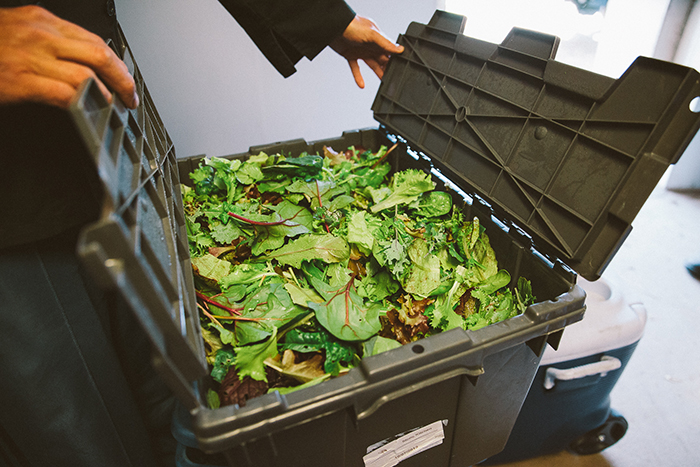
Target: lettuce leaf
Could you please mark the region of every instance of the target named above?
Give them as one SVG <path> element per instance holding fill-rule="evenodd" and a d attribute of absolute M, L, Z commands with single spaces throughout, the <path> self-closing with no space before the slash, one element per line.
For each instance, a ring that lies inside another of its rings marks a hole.
<path fill-rule="evenodd" d="M 247 376 L 255 380 L 267 382 L 267 374 L 266 376 L 264 361 L 269 358 L 275 357 L 278 353 L 277 348 L 277 328 L 274 328 L 273 332 L 268 340 L 256 344 L 252 344 L 234 348 L 234 361 L 240 380 Z"/>
<path fill-rule="evenodd" d="M 400 172 L 397 172 L 392 179 L 391 194 L 370 208 L 372 213 L 376 213 L 403 203 L 409 203 L 415 201 L 423 193 L 434 189 L 436 185 L 432 180 L 430 174 L 420 170 L 411 169 Z"/>
<path fill-rule="evenodd" d="M 302 236 L 295 240 L 288 243 L 283 247 L 269 253 L 269 254 L 260 258 L 264 260 L 269 260 L 276 259 L 281 265 L 289 265 L 297 268 L 301 267 L 302 262 L 315 259 L 319 259 L 329 263 L 341 262 L 349 258 L 349 248 L 345 239 L 329 234 L 308 234 Z"/>

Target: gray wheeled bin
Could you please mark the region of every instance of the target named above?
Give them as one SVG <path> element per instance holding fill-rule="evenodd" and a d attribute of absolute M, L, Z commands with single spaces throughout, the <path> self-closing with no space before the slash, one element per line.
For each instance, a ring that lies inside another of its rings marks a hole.
<path fill-rule="evenodd" d="M 669 164 L 676 161 L 700 126 L 700 116 L 689 111 L 689 101 L 700 94 L 700 76 L 694 69 L 641 57 L 617 81 L 553 61 L 558 38 L 515 28 L 499 46 L 462 35 L 466 18 L 438 11 L 427 25 L 413 22 L 399 41 L 407 50 L 391 59 L 372 108 L 380 127 L 345 132 L 340 137 L 316 142 L 297 140 L 251 148 L 251 152 L 318 152 L 325 144 L 339 150 L 352 145 L 373 149 L 398 142 L 392 163 L 396 169 L 419 168 L 430 172 L 463 203 L 467 218 L 477 216 L 486 228 L 501 267 L 530 279 L 538 301 L 521 315 L 476 331 L 451 330 L 363 360 L 349 374 L 285 395 L 275 392 L 249 401 L 245 407 L 229 406 L 210 411 L 203 399 L 209 383 L 197 311 L 180 188 L 197 161 L 179 160 L 130 53 L 125 58 L 137 80 L 142 106 L 128 111 L 118 102 L 108 105 L 94 84 L 88 82 L 70 109 L 104 185 L 104 215 L 84 231 L 78 248 L 86 266 L 102 286 L 119 290 L 153 341 L 152 363 L 182 402 L 197 448 L 231 466 L 440 466 L 464 466 L 478 463 L 503 449 L 535 375 L 547 342 L 556 347 L 566 326 L 583 318 L 585 294 L 576 283 L 577 273 L 591 280 L 598 278 L 630 230 L 632 220 Z"/>

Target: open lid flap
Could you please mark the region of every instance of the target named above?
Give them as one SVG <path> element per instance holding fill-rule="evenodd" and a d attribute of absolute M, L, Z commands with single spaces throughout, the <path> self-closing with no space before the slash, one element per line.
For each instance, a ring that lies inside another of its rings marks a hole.
<path fill-rule="evenodd" d="M 127 110 L 116 96 L 113 104 L 108 104 L 94 80 L 85 81 L 70 108 L 71 115 L 90 155 L 94 159 L 103 187 L 103 212 L 100 220 L 84 229 L 78 244 L 78 253 L 87 270 L 103 288 L 118 290 L 149 336 L 154 348 L 153 363 L 174 392 L 190 410 L 202 405 L 195 381 L 208 372 L 199 324 L 175 151 L 127 48 L 126 62 L 136 81 L 141 104 L 136 110 Z"/>
<path fill-rule="evenodd" d="M 553 61 L 559 40 L 553 36 L 515 28 L 499 46 L 462 35 L 466 18 L 437 10 L 429 24 L 412 23 L 399 40 L 406 51 L 391 58 L 372 107 L 375 119 L 431 159 L 435 167 L 465 191 L 486 201 L 505 225 L 513 224 L 531 236 L 537 248 L 551 258 L 561 260 L 587 279 L 597 280 L 628 234 L 632 221 L 669 165 L 676 162 L 700 126 L 700 114 L 690 111 L 691 101 L 700 95 L 700 75 L 693 69 L 640 56 L 618 80 Z"/>

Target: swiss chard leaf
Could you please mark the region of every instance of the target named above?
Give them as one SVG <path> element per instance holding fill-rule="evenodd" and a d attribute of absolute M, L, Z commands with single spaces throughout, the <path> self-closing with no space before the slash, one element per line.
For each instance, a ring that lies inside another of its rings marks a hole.
<path fill-rule="evenodd" d="M 244 302 L 241 318 L 236 325 L 236 337 L 240 345 L 258 341 L 267 337 L 275 330 L 282 327 L 299 315 L 307 313 L 307 309 L 297 305 L 293 302 L 283 283 L 279 282 L 272 282 L 261 288 Z"/>
<path fill-rule="evenodd" d="M 311 280 L 316 290 L 325 289 L 325 295 L 330 295 L 326 302 L 319 304 L 309 303 L 310 307 L 315 311 L 317 319 L 321 325 L 337 338 L 347 341 L 361 341 L 369 338 L 378 332 L 381 327 L 379 319 L 379 313 L 385 311 L 380 303 L 365 302 L 363 298 L 358 295 L 353 286 L 353 279 L 345 285 L 334 287 L 324 283 L 319 284 L 317 279 L 313 278 Z"/>

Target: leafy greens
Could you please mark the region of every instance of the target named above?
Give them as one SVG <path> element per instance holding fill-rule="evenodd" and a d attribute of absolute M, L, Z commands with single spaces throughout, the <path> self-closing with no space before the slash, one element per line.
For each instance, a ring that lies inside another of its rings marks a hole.
<path fill-rule="evenodd" d="M 339 153 L 325 147 L 322 155 L 302 154 L 297 157 L 261 153 L 246 159 L 205 158 L 190 175 L 192 187 L 183 187 L 186 222 L 195 279 L 202 331 L 212 378 L 220 387 L 207 395 L 211 405 L 244 404 L 246 400 L 276 389 L 283 392 L 312 385 L 350 370 L 360 359 L 442 331 L 458 328 L 475 330 L 522 313 L 535 300 L 528 279 L 511 280 L 510 273 L 498 269 L 495 253 L 478 218 L 465 219 L 449 193 L 435 190 L 436 184 L 428 173 L 413 168 L 391 174 L 385 158 L 392 149 L 382 147 L 376 152 L 353 147 Z"/>

